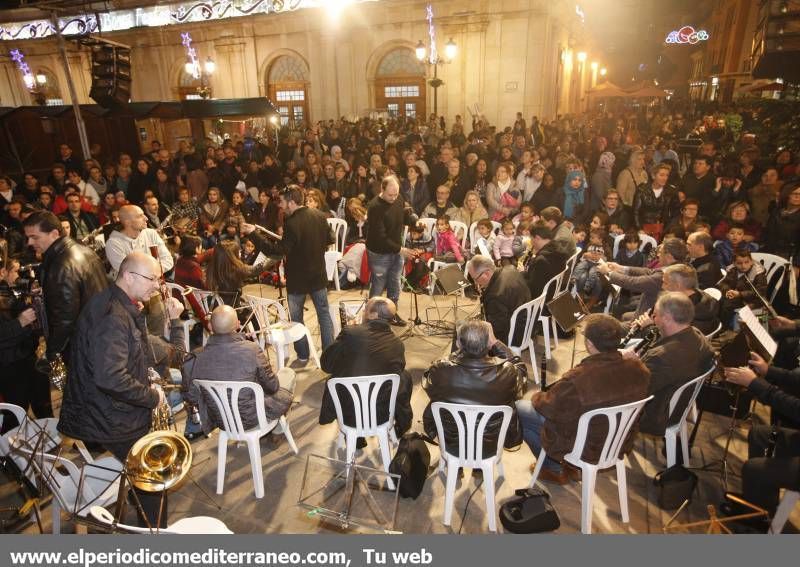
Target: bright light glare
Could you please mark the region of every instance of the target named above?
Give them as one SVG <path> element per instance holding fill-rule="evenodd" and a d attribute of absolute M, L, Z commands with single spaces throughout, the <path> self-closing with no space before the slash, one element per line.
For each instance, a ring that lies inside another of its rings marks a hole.
<path fill-rule="evenodd" d="M 426 56 L 426 48 L 420 39 L 415 49 L 415 53 L 418 60 L 421 61 L 425 60 Z"/>
<path fill-rule="evenodd" d="M 277 115 L 274 115 L 270 116 L 269 120 L 273 125 L 277 125 L 278 121 L 278 117 Z"/>
<path fill-rule="evenodd" d="M 47 83 L 47 78 L 45 74 L 40 71 L 40 72 L 37 73 L 36 78 L 36 82 L 41 85 L 43 85 Z"/>
<path fill-rule="evenodd" d="M 601 76 L 606 76 L 607 72 L 607 70 L 604 66 L 603 68 L 601 68 L 599 72 Z"/>
<path fill-rule="evenodd" d="M 457 54 L 457 46 L 451 37 L 445 46 L 445 55 L 448 60 L 454 59 Z"/>
<path fill-rule="evenodd" d="M 187 60 L 185 64 L 185 72 L 188 74 L 194 74 L 194 64 L 191 60 Z"/>
<path fill-rule="evenodd" d="M 594 61 L 591 63 L 591 67 L 593 71 L 595 71 L 597 70 L 599 65 L 598 62 Z"/>
<path fill-rule="evenodd" d="M 206 59 L 205 65 L 205 69 L 206 73 L 210 75 L 214 73 L 216 68 L 216 64 L 210 56 Z"/>
<path fill-rule="evenodd" d="M 35 79 L 33 75 L 29 73 L 27 73 L 23 75 L 23 79 L 25 84 L 28 89 L 32 89 L 34 87 L 35 83 Z"/>
<path fill-rule="evenodd" d="M 579 62 L 583 62 L 586 60 L 587 56 L 586 52 L 585 52 L 582 51 L 577 53 L 577 59 Z"/>

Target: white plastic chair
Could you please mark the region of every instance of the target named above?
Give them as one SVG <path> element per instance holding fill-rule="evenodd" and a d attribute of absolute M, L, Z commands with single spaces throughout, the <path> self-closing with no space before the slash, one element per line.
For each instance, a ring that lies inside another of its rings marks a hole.
<path fill-rule="evenodd" d="M 135 526 L 116 522 L 114 516 L 105 508 L 93 505 L 90 509 L 90 516 L 97 521 L 107 525 L 111 528 L 118 528 L 125 532 L 137 534 L 160 535 L 176 534 L 180 535 L 201 534 L 234 534 L 221 520 L 208 516 L 198 516 L 183 518 L 165 528 L 151 528 Z"/>
<path fill-rule="evenodd" d="M 468 238 L 469 234 L 469 230 L 465 222 L 460 221 L 451 220 L 449 223 L 461 246 L 463 250 L 467 251 Z"/>
<path fill-rule="evenodd" d="M 556 294 L 559 294 L 569 289 L 570 281 L 577 263 L 578 257 L 581 251 L 579 248 L 578 251 L 566 260 L 565 269 L 561 278 L 559 281 L 559 285 Z"/>
<path fill-rule="evenodd" d="M 604 314 L 609 314 L 616 300 L 621 292 L 621 286 L 615 284 L 611 284 L 611 290 L 609 291 L 604 309 Z"/>
<path fill-rule="evenodd" d="M 204 290 L 195 290 L 197 289 L 191 291 L 191 293 L 198 301 L 202 307 L 208 318 L 215 307 L 225 303 L 222 299 L 216 292 Z M 204 325 L 202 343 L 205 345 L 210 334 Z"/>
<path fill-rule="evenodd" d="M 701 291 L 718 301 L 720 301 L 722 296 L 722 294 L 720 290 L 716 288 L 707 288 Z"/>
<path fill-rule="evenodd" d="M 558 348 L 558 343 L 557 324 L 553 318 L 548 314 L 544 314 L 544 308 L 541 309 L 539 319 L 542 325 L 543 336 L 545 345 L 545 355 L 548 360 L 552 358 L 550 340 L 551 334 L 554 345 L 553 349 Z M 554 297 L 559 286 L 561 278 L 564 272 L 552 277 L 545 286 L 543 290 L 545 301 Z"/>
<path fill-rule="evenodd" d="M 723 326 L 721 322 L 719 322 L 717 327 L 710 333 L 704 336 L 708 340 L 712 339 L 716 336 L 722 331 Z"/>
<path fill-rule="evenodd" d="M 260 438 L 267 434 L 280 424 L 281 430 L 293 452 L 297 455 L 298 451 L 285 416 L 281 416 L 278 420 L 268 420 L 265 414 L 263 389 L 260 384 L 254 382 L 197 380 L 193 380 L 206 392 L 216 405 L 224 427 L 219 430 L 217 481 L 217 494 L 223 493 L 228 441 L 244 441 L 247 445 L 250 457 L 256 499 L 264 496 L 263 474 L 261 460 Z M 255 404 L 258 420 L 257 428 L 245 430 L 240 413 L 238 402 L 241 393 L 250 390 L 255 398 Z"/>
<path fill-rule="evenodd" d="M 446 465 L 446 489 L 443 524 L 447 526 L 451 524 L 453 501 L 458 473 L 461 468 L 480 469 L 483 473 L 483 484 L 486 500 L 486 510 L 490 531 L 496 532 L 496 516 L 494 470 L 496 464 L 500 478 L 504 476 L 502 456 L 505 439 L 512 415 L 512 408 L 505 406 L 487 406 L 434 402 L 431 407 L 436 426 L 441 454 L 439 464 L 439 471 L 443 472 Z M 484 455 L 483 446 L 483 436 L 490 419 L 497 414 L 502 414 L 502 420 L 497 442 L 496 452 L 491 455 Z M 447 412 L 454 421 L 458 431 L 458 455 L 450 454 L 446 449 L 446 439 L 442 419 L 442 412 Z"/>
<path fill-rule="evenodd" d="M 786 523 L 794 507 L 800 500 L 800 491 L 785 490 L 781 500 L 770 525 L 769 533 L 773 535 L 777 535 L 781 534 Z"/>
<path fill-rule="evenodd" d="M 10 412 L 16 418 L 18 425 L 0 436 L 0 457 L 7 457 L 12 459 L 19 469 L 31 482 L 35 482 L 35 470 L 28 465 L 29 458 L 22 455 L 16 450 L 21 447 L 32 449 L 39 443 L 40 450 L 50 451 L 61 443 L 61 437 L 57 429 L 58 418 L 51 418 L 33 419 L 27 416 L 26 411 L 20 406 L 9 403 L 0 403 L 0 410 Z M 40 442 L 39 436 L 43 437 Z"/>
<path fill-rule="evenodd" d="M 419 220 L 424 226 L 425 233 L 435 242 L 436 230 L 436 220 L 438 219 L 432 218 L 420 218 Z"/>
<path fill-rule="evenodd" d="M 785 258 L 771 254 L 758 252 L 754 252 L 752 255 L 753 260 L 759 262 L 764 268 L 766 272 L 766 277 L 769 284 L 774 276 L 780 269 L 780 275 L 775 283 L 769 298 L 769 302 L 774 302 L 776 296 L 781 287 L 788 270 L 791 269 L 789 261 Z"/>
<path fill-rule="evenodd" d="M 474 247 L 477 239 L 477 226 L 479 221 L 475 221 L 470 225 L 469 230 L 469 243 L 470 247 Z M 499 234 L 502 224 L 496 221 L 491 221 L 493 228 L 493 232 L 495 235 Z"/>
<path fill-rule="evenodd" d="M 651 249 L 655 249 L 658 244 L 656 240 L 651 236 L 645 233 L 640 231 L 639 233 L 640 241 L 639 251 L 643 251 L 648 244 L 650 243 Z M 616 258 L 620 246 L 626 235 L 622 234 L 618 235 L 614 238 L 613 249 L 613 258 Z"/>
<path fill-rule="evenodd" d="M 334 244 L 331 245 L 331 249 L 325 252 L 325 258 L 326 270 L 328 279 L 334 281 L 335 288 L 338 292 L 341 289 L 339 279 L 340 275 L 338 263 L 342 258 L 344 253 L 346 232 L 347 232 L 347 223 L 344 219 L 334 218 L 328 218 L 327 222 L 333 233 L 334 237 Z"/>
<path fill-rule="evenodd" d="M 668 426 L 665 431 L 665 436 L 667 468 L 676 464 L 676 439 L 680 435 L 683 462 L 683 466 L 690 467 L 690 456 L 687 417 L 694 405 L 703 385 L 716 367 L 712 366 L 707 372 L 683 385 L 674 392 L 670 400 L 668 410 L 668 423 L 672 421 L 672 415 L 683 394 L 688 390 L 692 389 L 691 395 L 678 421 L 672 425 Z"/>
<path fill-rule="evenodd" d="M 377 437 L 384 469 L 387 473 L 391 459 L 389 441 L 398 442 L 394 430 L 394 417 L 400 377 L 396 374 L 340 378 L 330 378 L 327 382 L 327 387 L 333 401 L 339 429 L 337 440 L 337 449 L 341 448 L 344 441 L 346 453 L 346 462 L 350 463 L 354 459 L 357 439 L 361 437 Z M 387 381 L 391 386 L 387 421 L 378 424 L 377 400 L 379 392 Z M 350 396 L 354 412 L 355 426 L 345 425 L 342 407 L 337 386 L 343 386 Z M 387 476 L 387 486 L 394 491 L 394 482 Z"/>
<path fill-rule="evenodd" d="M 622 522 L 629 523 L 625 462 L 624 456 L 619 456 L 622 446 L 644 405 L 652 399 L 652 395 L 645 399 L 621 405 L 587 411 L 579 419 L 575 443 L 571 452 L 564 456 L 565 461 L 581 469 L 582 479 L 581 531 L 585 534 L 591 534 L 593 502 L 597 471 L 616 466 L 618 490 Z M 607 418 L 608 432 L 598 462 L 594 464 L 583 461 L 582 456 L 588 433 L 589 424 L 594 417 Z M 538 457 L 530 486 L 533 487 L 538 477 L 547 453 L 542 449 Z"/>
<path fill-rule="evenodd" d="M 545 294 L 542 294 L 537 298 L 525 303 L 517 308 L 511 316 L 510 328 L 507 345 L 516 355 L 522 357 L 522 353 L 527 349 L 529 354 L 534 375 L 534 380 L 536 384 L 540 384 L 539 370 L 535 352 L 535 346 L 532 336 L 534 326 L 539 319 L 544 304 Z M 517 333 L 517 323 L 523 313 L 525 314 L 525 326 L 523 332 L 523 337 L 520 344 L 516 344 L 514 338 Z"/>
<path fill-rule="evenodd" d="M 287 355 L 286 350 L 290 344 L 305 337 L 308 343 L 310 355 L 319 369 L 321 366 L 319 356 L 310 331 L 304 324 L 291 321 L 288 310 L 283 304 L 275 300 L 248 295 L 243 295 L 244 299 L 253 311 L 259 328 L 257 333 L 260 346 L 265 350 L 267 342 L 275 348 L 277 361 L 277 367 L 280 371 L 284 366 Z"/>
<path fill-rule="evenodd" d="M 53 534 L 60 534 L 62 509 L 79 517 L 85 517 L 89 514 L 91 506 L 107 507 L 114 504 L 118 496 L 122 464 L 114 457 L 106 457 L 88 462 L 83 467 L 83 483 L 81 487 L 81 472 L 75 463 L 63 457 L 37 450 L 35 454 L 29 448 L 19 448 L 21 452 L 28 457 L 33 454 L 31 465 L 53 495 L 52 506 L 52 514 Z M 83 489 L 79 494 L 79 486 Z"/>
<path fill-rule="evenodd" d="M 172 282 L 166 282 L 166 286 L 172 297 L 178 296 L 183 304 L 187 313 L 192 314 L 191 306 L 186 299 L 185 295 L 186 291 L 185 287 L 179 284 Z M 190 331 L 198 322 L 194 316 L 191 316 L 187 319 L 180 320 L 184 330 L 184 344 L 185 352 L 191 352 L 190 341 Z"/>

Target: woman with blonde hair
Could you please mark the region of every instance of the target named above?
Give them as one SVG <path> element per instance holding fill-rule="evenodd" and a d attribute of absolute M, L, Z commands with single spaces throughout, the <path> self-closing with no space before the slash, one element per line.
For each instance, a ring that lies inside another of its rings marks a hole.
<path fill-rule="evenodd" d="M 643 151 L 639 150 L 634 150 L 629 157 L 628 167 L 621 171 L 617 178 L 616 188 L 623 203 L 632 208 L 637 187 L 648 182 L 649 177 L 645 167 L 645 155 Z"/>
<path fill-rule="evenodd" d="M 463 222 L 469 227 L 475 222 L 488 218 L 489 216 L 487 211 L 481 202 L 479 193 L 474 190 L 469 190 L 465 195 L 463 206 L 458 209 L 458 213 L 452 220 Z"/>
<path fill-rule="evenodd" d="M 366 240 L 366 234 L 367 210 L 362 201 L 356 197 L 348 199 L 346 206 L 345 219 L 348 225 L 346 240 L 346 244 L 350 244 Z"/>
<path fill-rule="evenodd" d="M 488 184 L 486 192 L 486 196 L 488 205 L 488 211 L 493 220 L 500 220 L 504 218 L 510 218 L 516 214 L 521 203 L 521 197 L 515 181 L 511 175 L 513 168 L 507 162 L 502 162 L 496 168 L 494 181 Z"/>

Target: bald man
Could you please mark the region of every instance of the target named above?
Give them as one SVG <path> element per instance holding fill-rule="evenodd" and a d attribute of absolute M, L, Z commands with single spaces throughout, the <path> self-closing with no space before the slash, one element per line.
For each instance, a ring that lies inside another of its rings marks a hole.
<path fill-rule="evenodd" d="M 173 268 L 174 260 L 164 241 L 157 231 L 147 227 L 147 218 L 140 206 L 132 205 L 126 205 L 120 208 L 119 213 L 121 228 L 112 232 L 106 243 L 105 251 L 107 259 L 111 265 L 111 277 L 115 276 L 123 259 L 132 251 L 140 251 L 150 254 L 150 246 L 157 246 L 159 261 L 165 274 Z"/>
<path fill-rule="evenodd" d="M 286 414 L 292 401 L 296 378 L 293 370 L 288 368 L 281 369 L 277 374 L 273 372 L 269 361 L 259 346 L 238 332 L 239 322 L 236 311 L 231 306 L 223 305 L 215 308 L 210 316 L 213 333 L 205 346 L 194 351 L 195 357 L 188 360 L 183 367 L 183 392 L 186 400 L 199 408 L 204 431 L 207 435 L 216 428 L 223 428 L 223 422 L 214 402 L 200 395 L 199 387 L 194 383 L 194 379 L 255 382 L 261 385 L 264 393 L 264 406 L 266 417 L 271 420 L 280 418 Z M 254 396 L 249 392 L 239 397 L 239 407 L 244 427 L 250 429 L 259 425 Z"/>
<path fill-rule="evenodd" d="M 58 427 L 63 434 L 88 442 L 99 444 L 123 462 L 135 442 L 150 431 L 152 410 L 164 401 L 164 392 L 150 384 L 148 368 L 155 366 L 154 351 L 151 347 L 142 306 L 159 288 L 160 267 L 155 259 L 142 252 L 132 252 L 121 262 L 115 283 L 93 297 L 81 312 L 71 344 L 71 356 Z M 140 517 L 140 526 L 156 526 L 161 502 L 161 494 L 141 492 L 138 496 L 148 520 Z M 167 305 L 172 322 L 175 341 L 183 340 L 178 318 L 183 308 L 178 300 L 171 298 Z M 167 527 L 166 498 L 161 513 L 161 527 Z"/>
<path fill-rule="evenodd" d="M 377 296 L 372 298 L 366 304 L 361 325 L 345 326 L 332 345 L 323 352 L 321 359 L 322 369 L 333 377 L 350 377 L 389 374 L 399 374 L 400 381 L 395 410 L 395 431 L 399 437 L 410 428 L 413 416 L 410 401 L 412 386 L 412 379 L 405 369 L 406 362 L 403 343 L 392 331 L 390 324 L 396 314 L 396 306 L 389 298 Z M 326 386 L 323 395 L 319 423 L 324 424 L 333 422 L 336 418 L 335 410 L 332 398 Z M 387 385 L 378 394 L 378 417 L 383 423 L 387 419 L 390 391 Z M 339 397 L 343 402 L 343 415 L 346 425 L 355 425 L 352 403 L 346 402 L 348 398 L 341 392 Z"/>

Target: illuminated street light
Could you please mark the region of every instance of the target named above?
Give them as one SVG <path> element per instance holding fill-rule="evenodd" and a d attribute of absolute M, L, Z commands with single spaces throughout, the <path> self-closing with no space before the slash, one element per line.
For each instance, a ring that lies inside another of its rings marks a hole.
<path fill-rule="evenodd" d="M 586 52 L 585 52 L 582 51 L 577 53 L 577 60 L 582 63 L 583 62 L 586 60 L 587 56 Z"/>
<path fill-rule="evenodd" d="M 210 75 L 214 73 L 216 68 L 216 64 L 210 56 L 208 56 L 204 66 L 205 66 L 205 69 L 206 73 Z"/>
<path fill-rule="evenodd" d="M 594 61 L 591 64 L 591 69 L 596 72 L 599 66 L 598 62 Z"/>
<path fill-rule="evenodd" d="M 445 55 L 447 60 L 453 60 L 457 54 L 457 47 L 455 43 L 451 37 L 445 46 Z"/>
<path fill-rule="evenodd" d="M 607 69 L 604 67 L 599 70 L 600 77 L 601 76 L 606 76 L 607 72 Z"/>
<path fill-rule="evenodd" d="M 426 48 L 421 39 L 419 41 L 415 49 L 416 56 L 419 61 L 424 61 L 426 57 Z"/>

